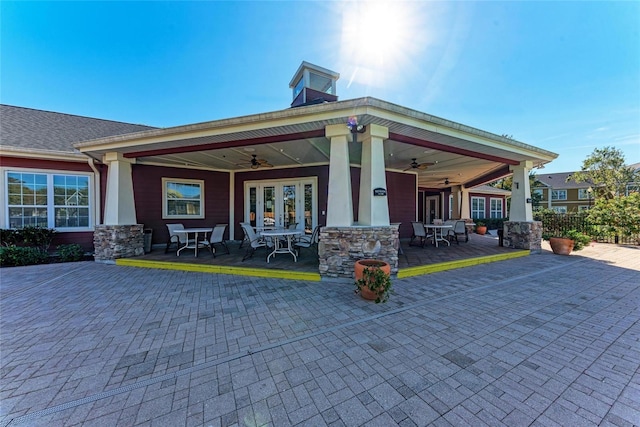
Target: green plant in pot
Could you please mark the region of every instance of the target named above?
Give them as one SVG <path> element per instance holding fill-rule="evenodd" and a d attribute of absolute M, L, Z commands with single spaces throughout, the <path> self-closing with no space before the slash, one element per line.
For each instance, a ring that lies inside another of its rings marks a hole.
<path fill-rule="evenodd" d="M 475 230 L 477 234 L 482 235 L 486 234 L 487 230 L 487 228 L 486 224 L 482 221 L 476 221 L 476 226 Z"/>
<path fill-rule="evenodd" d="M 591 242 L 591 237 L 574 229 L 570 230 L 564 231 L 555 234 L 549 233 L 543 233 L 542 238 L 545 240 L 549 241 L 552 250 L 555 254 L 568 255 L 573 251 L 578 251 L 582 249 Z"/>
<path fill-rule="evenodd" d="M 373 300 L 377 303 L 386 302 L 392 289 L 392 283 L 390 277 L 390 265 L 384 261 L 374 260 L 360 260 L 356 262 L 355 269 L 356 285 L 355 293 L 360 293 L 363 298 Z"/>

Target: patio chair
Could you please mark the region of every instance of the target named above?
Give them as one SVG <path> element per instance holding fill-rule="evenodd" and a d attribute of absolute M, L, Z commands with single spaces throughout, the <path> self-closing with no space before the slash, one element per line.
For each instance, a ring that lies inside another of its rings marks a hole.
<path fill-rule="evenodd" d="M 301 248 L 309 248 L 317 253 L 317 246 L 319 239 L 319 233 L 320 227 L 318 224 L 314 229 L 311 235 L 305 235 L 298 237 L 294 243 L 294 246 L 296 249 Z"/>
<path fill-rule="evenodd" d="M 453 225 L 453 229 L 448 230 L 447 237 L 450 241 L 455 238 L 456 243 L 459 244 L 459 236 L 465 236 L 465 242 L 468 242 L 468 232 L 465 221 L 461 220 L 451 220 L 444 223 L 447 224 Z"/>
<path fill-rule="evenodd" d="M 427 239 L 432 237 L 432 235 L 428 235 L 425 228 L 423 223 L 416 221 L 412 222 L 413 231 L 411 239 L 409 243 L 410 247 L 414 245 L 413 241 L 417 239 L 420 241 L 415 245 L 422 247 L 424 247 Z"/>
<path fill-rule="evenodd" d="M 208 245 L 215 259 L 216 252 L 215 245 L 221 245 L 228 255 L 230 252 L 225 240 L 224 239 L 224 234 L 228 225 L 229 224 L 216 224 L 212 232 L 209 240 Z"/>
<path fill-rule="evenodd" d="M 184 228 L 183 224 L 179 223 L 175 224 L 166 224 L 169 234 L 169 236 L 165 250 L 165 253 L 168 253 L 170 247 L 174 244 L 176 245 L 176 250 L 177 250 L 184 245 L 183 239 L 185 238 L 185 235 L 180 233 L 176 233 L 175 230 L 183 230 Z"/>
<path fill-rule="evenodd" d="M 242 261 L 244 261 L 252 257 L 256 250 L 261 247 L 267 247 L 267 244 L 265 240 L 256 234 L 252 226 L 248 223 L 240 223 L 241 226 L 245 234 L 245 238 L 248 243 L 247 251 L 246 251 Z"/>

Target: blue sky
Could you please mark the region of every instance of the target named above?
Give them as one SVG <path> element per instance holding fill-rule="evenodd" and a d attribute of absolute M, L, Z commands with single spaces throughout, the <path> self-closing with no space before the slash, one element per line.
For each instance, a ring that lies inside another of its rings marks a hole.
<path fill-rule="evenodd" d="M 579 170 L 583 160 L 597 147 L 612 146 L 623 151 L 628 163 L 640 162 L 640 2 L 542 2 L 395 2 L 382 5 L 358 1 L 166 2 L 0 2 L 0 103 L 163 127 L 200 122 L 288 108 L 292 98 L 288 83 L 303 60 L 340 72 L 337 91 L 340 100 L 371 96 L 494 133 L 512 135 L 514 139 L 558 153 L 560 157 L 545 168 L 546 173 Z"/>

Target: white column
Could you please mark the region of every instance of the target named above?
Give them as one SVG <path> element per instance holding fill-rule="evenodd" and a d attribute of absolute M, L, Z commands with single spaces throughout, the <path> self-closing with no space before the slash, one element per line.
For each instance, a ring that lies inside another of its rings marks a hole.
<path fill-rule="evenodd" d="M 329 125 L 325 127 L 325 136 L 331 140 L 330 155 L 327 211 L 326 226 L 333 227 L 352 226 L 353 222 L 353 205 L 351 187 L 351 183 L 350 164 L 348 142 L 351 134 L 347 126 L 343 125 Z"/>
<path fill-rule="evenodd" d="M 525 161 L 516 166 L 511 166 L 510 169 L 513 173 L 513 179 L 510 210 L 509 217 L 509 221 L 532 222 L 533 220 L 532 203 L 526 201 L 531 200 L 529 176 L 529 171 L 533 168 L 533 163 L 530 161 Z"/>
<path fill-rule="evenodd" d="M 373 124 L 367 126 L 362 143 L 362 150 L 360 184 L 359 200 L 358 221 L 359 225 L 380 226 L 390 226 L 389 219 L 388 198 L 386 194 L 386 181 L 385 164 L 383 143 L 388 137 L 388 128 Z M 384 189 L 385 195 L 374 195 L 373 191 L 378 188 Z"/>
<path fill-rule="evenodd" d="M 108 166 L 104 221 L 104 225 L 128 225 L 137 224 L 133 189 L 131 164 L 136 160 L 124 158 L 121 153 L 111 152 L 104 155 L 103 160 Z"/>
<path fill-rule="evenodd" d="M 454 204 L 453 209 L 453 215 L 454 219 L 464 219 L 471 218 L 470 202 L 469 197 L 469 191 L 462 185 L 452 187 L 453 200 Z"/>
<path fill-rule="evenodd" d="M 460 185 L 460 213 L 461 219 L 471 218 L 470 197 L 469 191 L 464 185 Z"/>

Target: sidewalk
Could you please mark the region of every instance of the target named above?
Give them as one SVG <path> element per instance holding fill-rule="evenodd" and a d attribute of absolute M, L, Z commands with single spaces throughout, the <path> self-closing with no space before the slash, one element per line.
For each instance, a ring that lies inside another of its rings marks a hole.
<path fill-rule="evenodd" d="M 549 253 L 393 281 L 396 291 L 387 305 L 377 305 L 360 299 L 345 283 L 307 282 L 124 267 L 86 262 L 1 269 L 0 274 L 0 334 L 1 340 L 0 425 L 207 426 L 306 425 L 310 426 L 537 425 L 551 426 L 640 425 L 640 248 L 598 244 L 564 258 Z"/>

